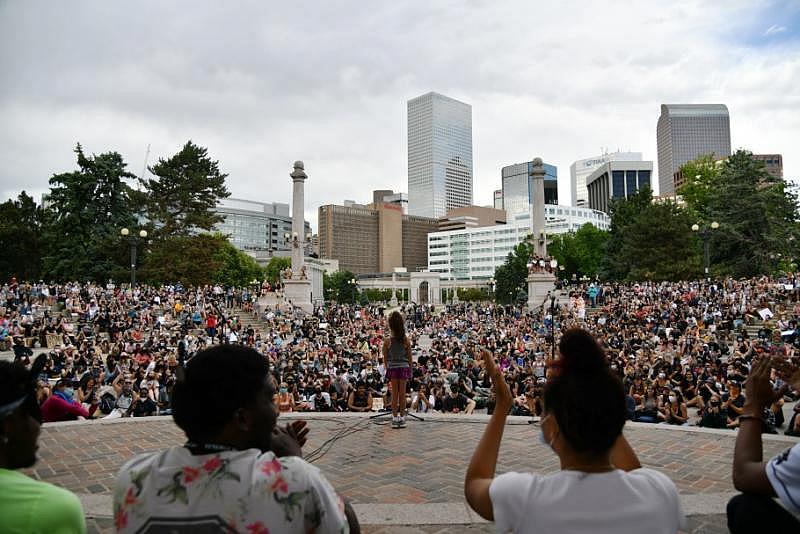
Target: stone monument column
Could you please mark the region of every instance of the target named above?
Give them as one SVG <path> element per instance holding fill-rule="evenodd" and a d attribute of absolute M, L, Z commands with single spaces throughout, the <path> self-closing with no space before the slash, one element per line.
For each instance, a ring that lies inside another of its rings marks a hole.
<path fill-rule="evenodd" d="M 532 160 L 532 169 L 530 175 L 532 179 L 533 193 L 533 202 L 531 206 L 531 227 L 534 240 L 534 250 L 537 255 L 543 258 L 547 256 L 546 247 L 544 194 L 544 177 L 546 173 L 542 159 L 537 157 Z"/>
<path fill-rule="evenodd" d="M 292 244 L 291 269 L 295 275 L 299 275 L 303 266 L 304 256 L 304 248 L 302 244 L 306 241 L 304 222 L 304 183 L 307 178 L 302 161 L 295 161 L 293 171 L 289 174 L 293 182 L 292 213 Z"/>
<path fill-rule="evenodd" d="M 283 280 L 285 301 L 290 302 L 293 306 L 298 307 L 309 313 L 313 312 L 313 305 L 311 301 L 311 281 L 304 265 L 304 247 L 306 240 L 304 222 L 304 183 L 307 178 L 302 161 L 295 161 L 290 176 L 293 182 L 292 217 L 292 234 L 288 243 L 291 248 L 291 272 Z"/>
<path fill-rule="evenodd" d="M 554 290 L 556 277 L 554 273 L 548 272 L 549 266 L 549 259 L 547 259 L 547 249 L 545 223 L 544 181 L 545 171 L 542 159 L 537 157 L 533 159 L 530 175 L 532 179 L 533 195 L 533 201 L 531 207 L 531 237 L 534 245 L 533 250 L 534 255 L 538 257 L 530 267 L 527 280 L 528 286 L 528 299 L 527 304 L 529 308 L 535 308 L 541 306 L 549 294 Z M 539 265 L 539 261 L 545 265 Z"/>

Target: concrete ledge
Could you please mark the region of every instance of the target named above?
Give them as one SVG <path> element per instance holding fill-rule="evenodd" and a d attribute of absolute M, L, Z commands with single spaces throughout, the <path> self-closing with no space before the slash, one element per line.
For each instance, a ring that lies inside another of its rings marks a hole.
<path fill-rule="evenodd" d="M 382 525 L 386 526 L 413 525 L 467 525 L 489 523 L 470 509 L 466 502 L 443 502 L 445 503 L 393 504 L 352 504 L 361 525 Z M 680 498 L 684 513 L 688 516 L 700 516 L 725 514 L 727 502 L 737 493 L 734 492 L 704 494 L 681 494 Z M 112 495 L 79 494 L 86 518 L 112 518 Z"/>
<path fill-rule="evenodd" d="M 349 422 L 381 414 L 386 416 L 376 420 L 381 421 L 387 421 L 390 417 L 388 412 L 355 413 L 351 412 L 295 412 L 281 415 L 279 420 L 287 421 L 299 419 L 308 420 L 324 420 L 328 421 L 339 420 Z M 728 429 L 715 429 L 693 426 L 679 426 L 664 424 L 640 423 L 628 421 L 625 426 L 626 429 L 643 429 L 664 432 L 681 432 L 732 437 L 736 437 L 737 431 Z M 133 418 L 99 419 L 45 423 L 43 427 L 66 427 L 78 425 L 135 424 L 144 424 L 157 421 L 172 421 L 171 415 Z M 479 423 L 486 424 L 491 416 L 483 414 L 465 415 L 458 415 L 435 413 L 419 414 L 423 421 L 417 421 L 409 417 L 407 421 L 409 425 L 424 424 L 428 422 L 445 423 Z M 782 434 L 762 434 L 763 441 L 782 442 L 796 444 L 800 439 Z M 531 420 L 535 426 L 539 421 L 539 417 L 508 416 L 507 425 L 529 425 Z"/>

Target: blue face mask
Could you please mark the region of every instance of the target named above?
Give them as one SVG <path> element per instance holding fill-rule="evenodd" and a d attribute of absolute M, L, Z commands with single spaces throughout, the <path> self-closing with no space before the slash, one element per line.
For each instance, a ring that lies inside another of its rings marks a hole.
<path fill-rule="evenodd" d="M 64 389 L 64 393 L 69 399 L 73 399 L 74 397 L 74 390 L 71 388 L 66 388 Z"/>

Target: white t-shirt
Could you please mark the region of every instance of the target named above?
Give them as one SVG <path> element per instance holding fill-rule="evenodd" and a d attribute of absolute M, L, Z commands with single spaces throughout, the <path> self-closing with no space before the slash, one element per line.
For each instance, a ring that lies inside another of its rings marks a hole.
<path fill-rule="evenodd" d="M 769 480 L 776 494 L 779 498 L 782 504 L 791 512 L 796 515 L 800 515 L 800 444 L 798 444 L 775 456 L 767 463 L 766 472 Z"/>
<path fill-rule="evenodd" d="M 550 475 L 510 472 L 493 479 L 490 490 L 495 526 L 498 532 L 533 533 L 584 533 L 599 534 L 608 533 L 621 534 L 642 532 L 672 534 L 684 527 L 685 517 L 681 508 L 676 486 L 666 475 L 650 469 L 642 468 L 629 472 L 618 470 L 606 473 L 587 474 L 579 471 L 563 471 Z"/>
<path fill-rule="evenodd" d="M 344 511 L 344 504 L 318 468 L 297 457 L 276 458 L 272 452 L 262 453 L 258 450 L 226 451 L 203 455 L 193 455 L 187 448 L 178 446 L 159 452 L 139 455 L 128 461 L 121 469 L 114 488 L 113 505 L 115 524 L 118 532 L 162 532 L 187 533 L 227 531 L 255 534 L 272 534 L 316 532 L 345 533 L 349 530 Z"/>

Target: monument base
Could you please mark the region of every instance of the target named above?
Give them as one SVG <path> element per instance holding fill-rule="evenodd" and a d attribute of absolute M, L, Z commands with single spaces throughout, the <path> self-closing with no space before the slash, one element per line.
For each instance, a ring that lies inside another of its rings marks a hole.
<path fill-rule="evenodd" d="M 398 307 L 399 303 L 398 304 L 398 299 L 393 295 L 389 302 L 389 307 L 394 308 Z"/>
<path fill-rule="evenodd" d="M 312 288 L 311 281 L 306 279 L 289 279 L 283 281 L 284 298 L 285 302 L 290 303 L 308 313 L 313 313 L 313 305 L 311 301 L 312 293 Z"/>
<path fill-rule="evenodd" d="M 556 277 L 552 273 L 544 272 L 532 273 L 527 277 L 528 289 L 528 299 L 527 304 L 528 308 L 536 309 L 542 306 L 549 293 L 551 293 L 555 288 Z"/>

